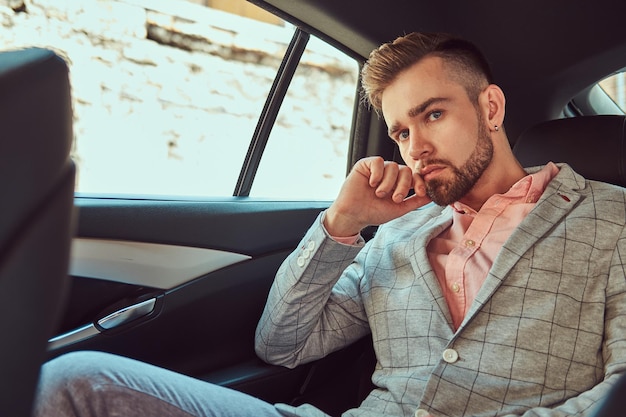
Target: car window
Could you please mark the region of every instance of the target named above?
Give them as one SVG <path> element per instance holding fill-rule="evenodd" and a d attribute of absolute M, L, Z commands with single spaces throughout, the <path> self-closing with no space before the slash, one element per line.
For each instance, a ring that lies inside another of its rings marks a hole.
<path fill-rule="evenodd" d="M 626 72 L 620 72 L 601 81 L 599 85 L 602 89 L 613 101 L 622 111 L 622 112 L 626 112 Z"/>
<path fill-rule="evenodd" d="M 624 101 L 626 93 L 624 82 L 624 73 L 620 73 L 609 77 L 594 84 L 580 92 L 567 104 L 563 110 L 563 115 L 567 117 L 575 117 L 585 115 L 623 115 L 626 107 Z"/>
<path fill-rule="evenodd" d="M 3 11 L 0 33 L 5 49 L 35 46 L 52 48 L 69 62 L 75 116 L 74 127 L 75 143 L 72 155 L 78 167 L 76 192 L 96 195 L 229 196 L 233 194 L 266 101 L 296 27 L 245 1 L 207 2 L 223 10 L 180 0 L 156 1 L 120 0 L 108 2 L 30 2 L 11 12 Z M 333 198 L 346 170 L 346 159 L 358 67 L 354 60 L 312 37 L 274 127 L 250 195 L 275 198 Z M 285 172 L 295 171 L 294 161 L 308 161 L 314 154 L 316 159 L 310 164 L 296 164 L 300 187 L 286 182 Z"/>
<path fill-rule="evenodd" d="M 274 125 L 250 194 L 252 196 L 275 198 L 289 196 L 295 199 L 333 199 L 337 194 L 345 176 L 350 130 L 355 97 L 358 69 L 356 62 L 327 44 L 311 36 Z"/>

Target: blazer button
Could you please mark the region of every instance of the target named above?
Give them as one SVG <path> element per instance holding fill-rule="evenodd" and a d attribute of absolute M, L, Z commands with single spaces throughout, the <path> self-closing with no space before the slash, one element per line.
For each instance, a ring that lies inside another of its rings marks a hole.
<path fill-rule="evenodd" d="M 305 258 L 301 256 L 300 255 L 297 259 L 297 265 L 300 267 L 304 267 L 305 263 Z"/>
<path fill-rule="evenodd" d="M 415 417 L 426 417 L 430 416 L 429 412 L 423 409 L 417 409 L 415 412 Z"/>
<path fill-rule="evenodd" d="M 443 353 L 443 360 L 448 363 L 454 363 L 458 360 L 459 356 L 457 351 L 453 349 L 445 349 Z"/>

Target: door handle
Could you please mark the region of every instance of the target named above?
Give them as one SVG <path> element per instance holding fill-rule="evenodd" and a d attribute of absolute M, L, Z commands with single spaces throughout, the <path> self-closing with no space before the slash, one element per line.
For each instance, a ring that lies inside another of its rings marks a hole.
<path fill-rule="evenodd" d="M 51 351 L 67 347 L 68 346 L 91 338 L 100 334 L 104 331 L 112 329 L 142 318 L 148 316 L 154 312 L 157 300 L 157 296 L 149 299 L 118 310 L 98 320 L 97 322 L 88 324 L 65 333 L 54 337 L 49 340 L 47 349 Z"/>
<path fill-rule="evenodd" d="M 109 330 L 126 324 L 146 316 L 153 312 L 156 304 L 156 298 L 152 298 L 142 302 L 125 307 L 102 318 L 97 321 L 97 325 L 105 330 Z"/>

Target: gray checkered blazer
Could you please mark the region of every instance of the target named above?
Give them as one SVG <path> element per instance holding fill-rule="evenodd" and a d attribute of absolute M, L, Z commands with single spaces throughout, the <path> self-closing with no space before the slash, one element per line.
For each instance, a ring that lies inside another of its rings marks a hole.
<path fill-rule="evenodd" d="M 277 274 L 257 329 L 256 346 L 258 355 L 267 362 L 293 367 L 322 357 L 371 333 L 377 358 L 372 380 L 377 387 L 357 409 L 347 411 L 343 416 L 414 416 L 417 410 L 426 410 L 436 417 L 487 416 L 585 416 L 626 367 L 626 231 L 626 189 L 584 179 L 565 164 L 558 173 L 536 205 L 503 246 L 462 325 L 454 332 L 450 314 L 425 250 L 428 241 L 451 224 L 451 207 L 428 206 L 385 224 L 365 247 L 341 245 L 329 239 L 321 224 L 321 215 L 293 254 L 285 260 Z M 295 407 L 276 405 L 287 416 L 324 416 L 322 412 L 310 406 Z"/>

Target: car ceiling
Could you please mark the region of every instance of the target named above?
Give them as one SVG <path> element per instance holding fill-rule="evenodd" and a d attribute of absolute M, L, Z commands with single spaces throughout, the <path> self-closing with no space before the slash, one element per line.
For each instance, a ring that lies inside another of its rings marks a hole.
<path fill-rule="evenodd" d="M 545 119 L 557 118 L 565 105 L 571 98 L 600 79 L 626 66 L 626 32 L 624 25 L 626 2 L 619 0 L 570 1 L 562 0 L 547 1 L 543 0 L 520 1 L 478 0 L 465 2 L 406 0 L 365 0 L 353 1 L 331 0 L 251 0 L 269 10 L 282 12 L 283 16 L 294 23 L 306 26 L 334 43 L 363 57 L 380 44 L 412 31 L 440 31 L 453 33 L 472 40 L 484 51 L 491 63 L 496 81 L 503 89 L 507 97 L 507 117 L 505 125 L 511 138 L 515 138 L 524 129 Z"/>

